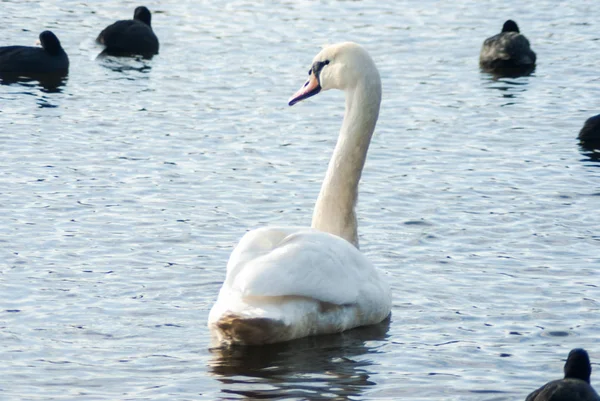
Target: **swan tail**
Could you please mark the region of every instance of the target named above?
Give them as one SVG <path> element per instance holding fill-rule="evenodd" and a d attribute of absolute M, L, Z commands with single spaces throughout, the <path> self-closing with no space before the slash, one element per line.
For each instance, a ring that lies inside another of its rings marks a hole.
<path fill-rule="evenodd" d="M 289 336 L 288 332 L 289 328 L 283 321 L 262 317 L 243 317 L 234 313 L 230 313 L 223 316 L 215 323 L 221 342 L 234 345 L 259 345 L 277 342 Z"/>

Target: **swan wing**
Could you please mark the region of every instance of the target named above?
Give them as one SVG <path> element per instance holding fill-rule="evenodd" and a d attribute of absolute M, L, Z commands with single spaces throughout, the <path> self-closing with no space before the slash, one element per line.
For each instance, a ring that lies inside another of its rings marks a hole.
<path fill-rule="evenodd" d="M 226 286 L 245 297 L 278 296 L 296 296 L 312 298 L 324 302 L 341 305 L 355 303 L 361 292 L 361 288 L 374 280 L 380 280 L 379 274 L 365 256 L 346 240 L 331 234 L 310 229 L 278 228 L 263 228 L 247 233 L 233 252 L 228 263 Z"/>

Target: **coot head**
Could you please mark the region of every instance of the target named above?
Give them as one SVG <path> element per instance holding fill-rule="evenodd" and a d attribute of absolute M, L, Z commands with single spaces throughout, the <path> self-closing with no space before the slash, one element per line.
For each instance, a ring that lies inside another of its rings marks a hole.
<path fill-rule="evenodd" d="M 151 26 L 151 14 L 149 10 L 149 9 L 144 6 L 138 6 L 134 11 L 134 20 L 137 20 L 144 23 L 149 26 Z"/>
<path fill-rule="evenodd" d="M 59 40 L 51 31 L 43 31 L 39 36 L 40 43 L 43 49 L 48 53 L 52 55 L 56 55 L 60 54 L 63 50 Z"/>
<path fill-rule="evenodd" d="M 518 27 L 516 23 L 512 20 L 507 20 L 504 24 L 502 30 L 502 32 L 515 32 L 519 33 L 520 32 Z"/>
<path fill-rule="evenodd" d="M 590 384 L 590 378 L 592 370 L 588 354 L 584 349 L 578 348 L 570 351 L 566 362 L 564 368 L 565 378 L 574 378 L 582 380 Z"/>

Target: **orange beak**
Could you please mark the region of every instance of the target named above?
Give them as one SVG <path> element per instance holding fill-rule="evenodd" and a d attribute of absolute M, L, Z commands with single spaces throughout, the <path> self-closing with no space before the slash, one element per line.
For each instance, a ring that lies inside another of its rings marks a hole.
<path fill-rule="evenodd" d="M 321 88 L 317 78 L 316 78 L 314 73 L 311 73 L 308 79 L 304 85 L 290 98 L 288 102 L 289 106 L 292 106 L 298 102 L 302 100 L 310 97 L 315 95 L 320 92 Z"/>

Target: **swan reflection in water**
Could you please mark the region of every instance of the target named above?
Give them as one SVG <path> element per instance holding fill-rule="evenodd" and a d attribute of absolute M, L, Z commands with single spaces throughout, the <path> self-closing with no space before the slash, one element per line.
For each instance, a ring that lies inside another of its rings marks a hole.
<path fill-rule="evenodd" d="M 370 341 L 385 341 L 391 321 L 389 317 L 379 324 L 361 327 L 338 334 L 308 337 L 288 342 L 264 346 L 236 346 L 211 349 L 212 359 L 208 369 L 221 383 L 223 399 L 231 399 L 233 394 L 253 399 L 277 398 L 322 399 L 345 399 L 359 396 L 368 388 L 376 384 L 370 377 L 369 366 L 374 364 L 367 355 L 377 353 L 380 343 L 369 344 Z"/>

